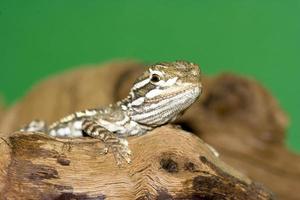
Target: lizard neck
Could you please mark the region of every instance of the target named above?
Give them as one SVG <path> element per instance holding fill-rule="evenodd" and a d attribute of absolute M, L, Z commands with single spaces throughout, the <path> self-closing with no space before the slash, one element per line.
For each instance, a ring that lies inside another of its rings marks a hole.
<path fill-rule="evenodd" d="M 129 96 L 120 101 L 119 101 L 115 104 L 123 111 L 126 116 L 128 116 L 129 120 L 126 124 L 125 126 L 127 130 L 127 134 L 132 136 L 133 135 L 141 135 L 153 129 L 154 127 L 149 126 L 146 124 L 142 124 L 136 121 L 134 121 L 132 117 L 134 112 L 133 111 L 131 105 L 133 98 L 130 94 Z"/>
<path fill-rule="evenodd" d="M 161 103 L 165 103 L 163 102 L 147 103 L 146 103 L 141 100 L 146 98 L 142 97 L 135 97 L 134 93 L 130 92 L 129 96 L 128 96 L 122 100 L 117 103 L 120 107 L 127 115 L 130 119 L 131 123 L 136 124 L 143 130 L 147 131 L 159 126 L 168 122 L 167 118 L 171 117 L 169 115 L 175 115 L 174 116 L 170 118 L 176 118 L 176 114 L 171 110 L 170 109 L 168 113 L 170 114 L 166 116 L 163 116 L 159 115 L 160 109 L 159 107 Z"/>

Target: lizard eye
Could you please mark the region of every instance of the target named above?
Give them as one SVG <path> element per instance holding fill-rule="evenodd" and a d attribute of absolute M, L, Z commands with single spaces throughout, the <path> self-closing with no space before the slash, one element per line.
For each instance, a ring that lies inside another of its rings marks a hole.
<path fill-rule="evenodd" d="M 152 74 L 150 81 L 153 83 L 156 83 L 160 81 L 160 76 L 157 74 Z"/>

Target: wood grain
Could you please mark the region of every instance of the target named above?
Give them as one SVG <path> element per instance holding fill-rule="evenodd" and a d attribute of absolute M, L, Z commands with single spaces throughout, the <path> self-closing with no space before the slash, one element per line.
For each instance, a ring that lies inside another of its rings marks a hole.
<path fill-rule="evenodd" d="M 292 200 L 300 199 L 297 190 L 300 186 L 300 156 L 289 151 L 285 146 L 284 141 L 288 124 L 288 119 L 277 102 L 268 91 L 255 80 L 231 74 L 225 74 L 214 77 L 203 77 L 204 92 L 199 101 L 192 106 L 177 123 L 184 129 L 195 134 L 214 147 L 220 154 L 220 158 L 234 167 L 238 170 L 252 179 L 261 183 L 272 190 L 279 199 Z M 118 61 L 95 66 L 90 66 L 61 74 L 43 81 L 37 85 L 23 98 L 13 106 L 5 111 L 5 115 L 0 123 L 0 136 L 8 142 L 14 131 L 34 118 L 44 119 L 48 122 L 52 122 L 74 111 L 106 105 L 125 97 L 134 80 L 143 70 L 140 63 L 132 61 Z M 1 154 L 0 163 L 0 182 L 4 183 L 7 176 L 7 169 L 11 162 L 11 148 L 7 148 L 7 144 L 3 140 L 0 146 Z M 62 158 L 61 163 L 69 163 Z M 187 168 L 193 169 L 193 165 Z"/>
<path fill-rule="evenodd" d="M 9 137 L 10 161 L 6 170 L 6 177 L 2 183 L 1 199 L 125 199 L 246 199 L 273 199 L 273 195 L 261 186 L 251 181 L 215 157 L 205 143 L 192 134 L 170 126 L 166 126 L 157 129 L 141 137 L 133 137 L 128 140 L 133 153 L 132 164 L 119 167 L 116 164 L 112 154 L 99 155 L 99 149 L 104 146 L 97 140 L 88 138 L 68 140 L 52 138 L 43 134 L 17 133 Z"/>

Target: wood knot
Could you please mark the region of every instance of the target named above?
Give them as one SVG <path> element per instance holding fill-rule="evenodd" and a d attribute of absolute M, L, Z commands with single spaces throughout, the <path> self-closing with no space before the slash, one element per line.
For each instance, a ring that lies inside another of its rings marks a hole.
<path fill-rule="evenodd" d="M 178 172 L 178 166 L 177 162 L 176 162 L 170 158 L 163 158 L 162 160 L 161 158 L 160 164 L 163 169 L 170 173 L 174 173 Z"/>
<path fill-rule="evenodd" d="M 198 172 L 201 170 L 199 170 L 197 165 L 196 165 L 192 162 L 186 162 L 184 165 L 184 169 L 190 172 Z"/>
<path fill-rule="evenodd" d="M 58 163 L 64 166 L 69 166 L 71 162 L 70 160 L 69 160 L 65 157 L 60 156 L 60 157 L 57 158 L 57 163 Z"/>

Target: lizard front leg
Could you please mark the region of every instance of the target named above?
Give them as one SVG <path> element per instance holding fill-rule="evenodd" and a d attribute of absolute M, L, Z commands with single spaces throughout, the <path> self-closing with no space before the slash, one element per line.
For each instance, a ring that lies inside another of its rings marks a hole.
<path fill-rule="evenodd" d="M 106 147 L 101 151 L 105 154 L 109 152 L 111 150 L 113 154 L 117 163 L 118 166 L 122 163 L 123 159 L 128 163 L 132 162 L 131 161 L 131 157 L 130 159 L 131 152 L 128 146 L 128 143 L 126 139 L 118 137 L 117 135 L 100 125 L 97 119 L 91 118 L 92 119 L 87 119 L 83 121 L 82 125 L 82 129 L 85 133 L 91 137 L 100 139 L 104 142 Z"/>

